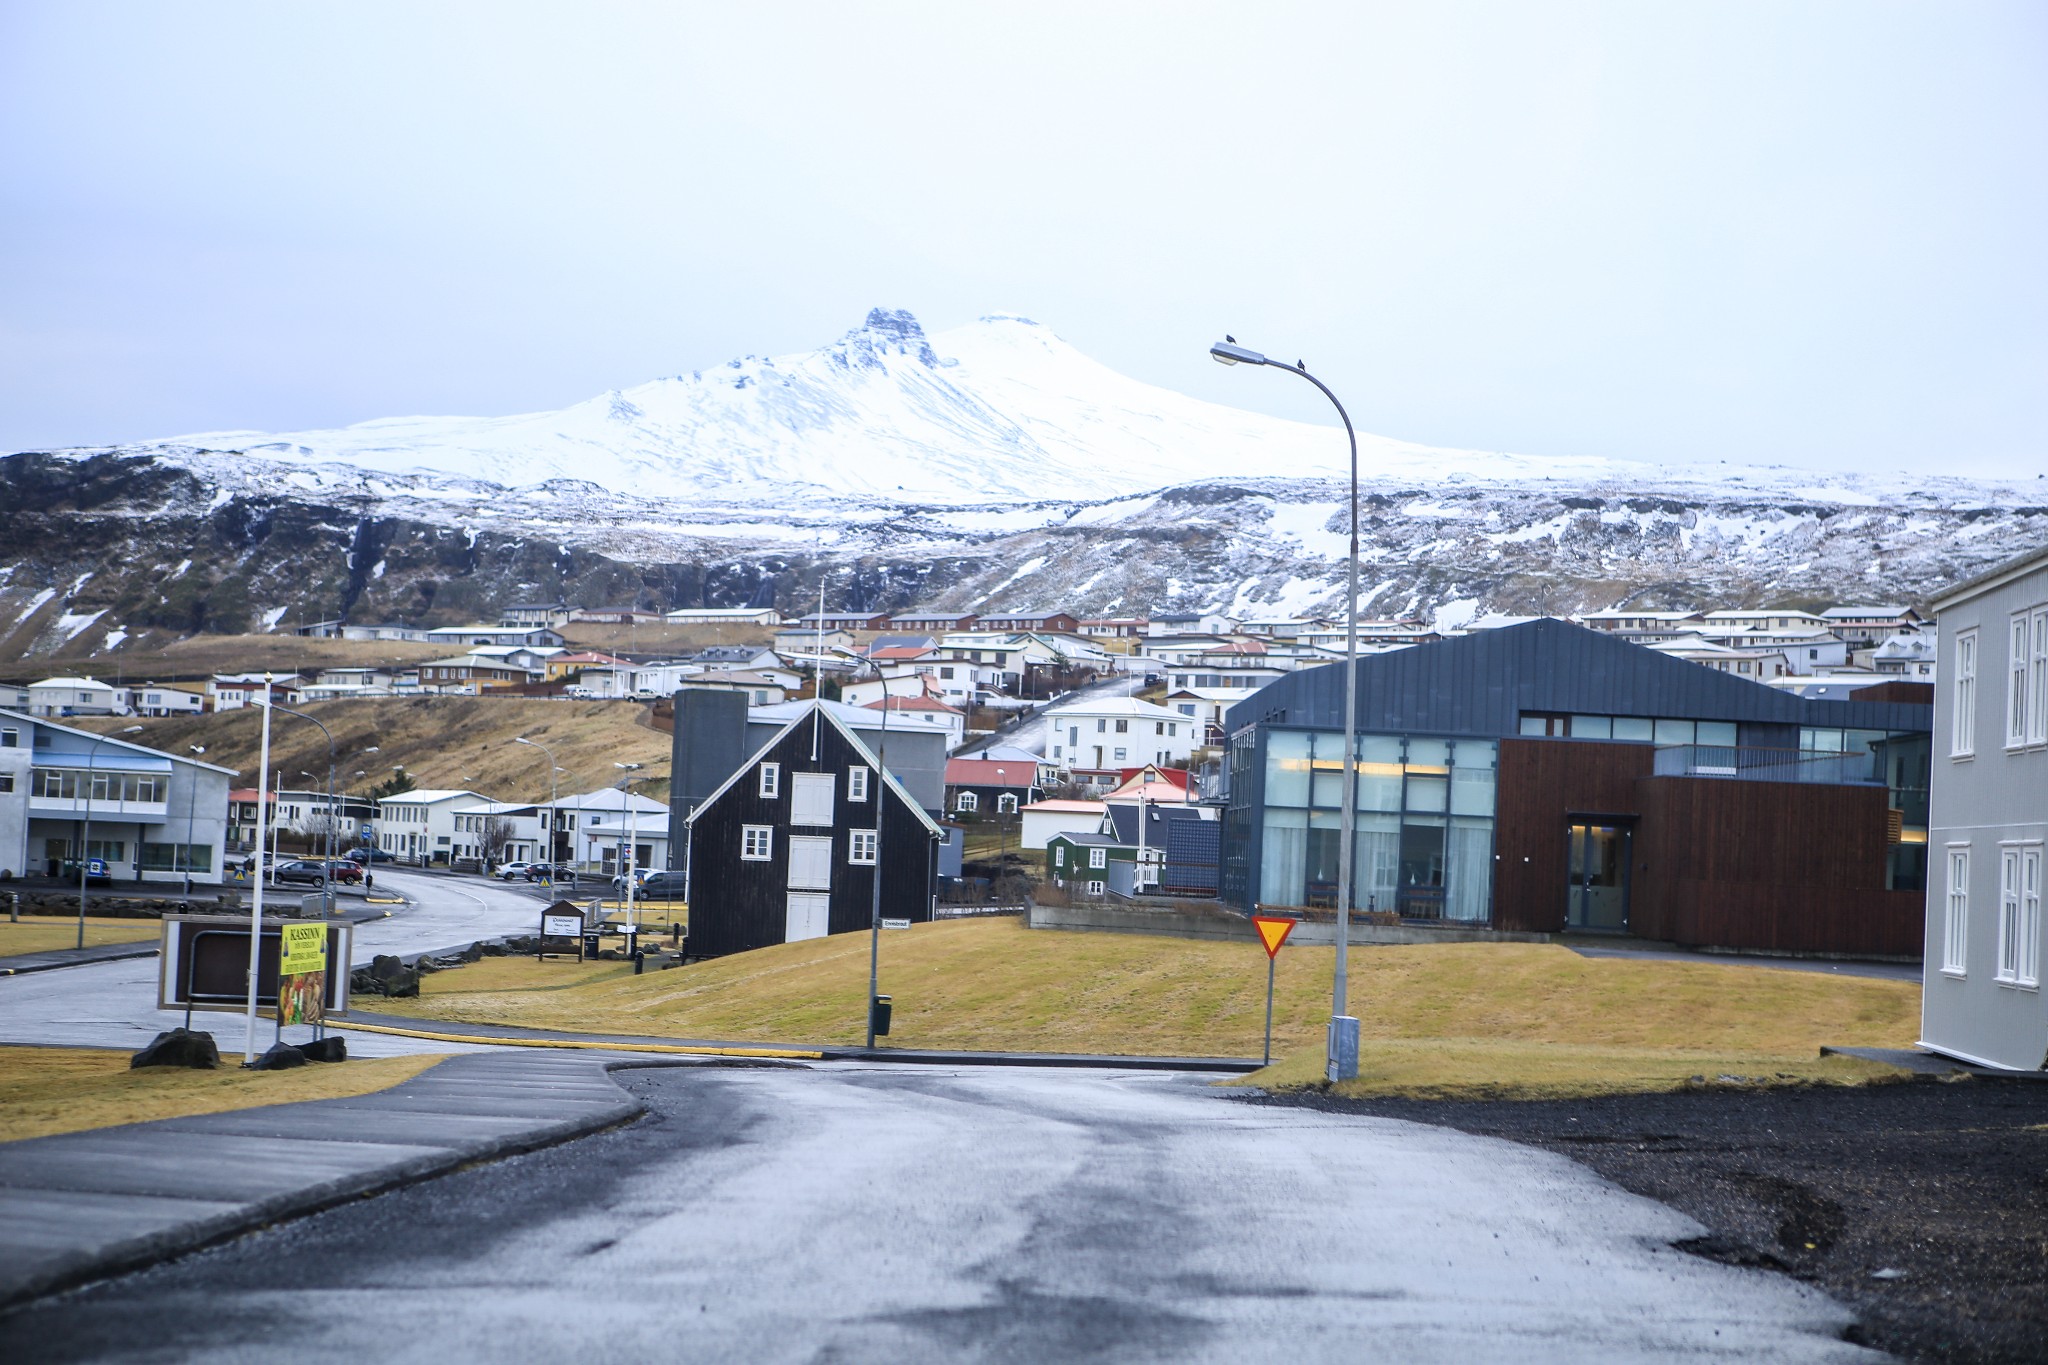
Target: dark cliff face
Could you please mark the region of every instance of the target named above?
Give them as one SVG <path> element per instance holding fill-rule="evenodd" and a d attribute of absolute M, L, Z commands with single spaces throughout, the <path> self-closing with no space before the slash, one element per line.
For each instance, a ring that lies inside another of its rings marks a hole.
<path fill-rule="evenodd" d="M 265 629 L 265 614 L 284 608 L 277 629 L 328 619 L 434 625 L 496 619 L 505 603 L 534 599 L 658 610 L 684 606 L 772 605 L 815 599 L 819 574 L 832 573 L 831 601 L 854 596 L 878 610 L 908 605 L 962 572 L 958 562 L 931 560 L 842 568 L 780 555 L 728 556 L 697 562 L 629 563 L 550 538 L 456 528 L 390 514 L 390 508 L 287 493 L 221 496 L 199 475 L 148 456 L 104 454 L 81 458 L 26 452 L 0 459 L 0 572 L 0 639 L 0 659 L 51 652 L 63 643 L 50 632 L 61 613 L 106 612 L 99 626 L 176 634 L 245 632 Z M 47 601 L 16 619 L 46 589 Z"/>

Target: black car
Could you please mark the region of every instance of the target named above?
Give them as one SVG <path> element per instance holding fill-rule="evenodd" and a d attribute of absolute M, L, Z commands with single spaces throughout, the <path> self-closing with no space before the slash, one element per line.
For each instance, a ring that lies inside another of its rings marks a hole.
<path fill-rule="evenodd" d="M 682 900 L 685 895 L 685 882 L 683 872 L 674 870 L 663 870 L 649 873 L 635 890 L 634 897 L 636 901 L 655 901 Z"/>
<path fill-rule="evenodd" d="M 554 881 L 574 882 L 575 878 L 574 869 L 567 867 L 559 867 L 546 863 L 533 863 L 526 868 L 525 877 L 529 882 Z"/>
<path fill-rule="evenodd" d="M 350 860 L 359 863 L 367 862 L 374 863 L 392 862 L 395 856 L 382 848 L 366 847 L 359 847 L 349 850 L 345 856 Z"/>

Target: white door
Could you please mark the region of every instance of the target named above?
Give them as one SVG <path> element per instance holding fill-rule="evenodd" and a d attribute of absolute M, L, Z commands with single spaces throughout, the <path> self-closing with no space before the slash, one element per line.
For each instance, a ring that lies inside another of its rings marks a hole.
<path fill-rule="evenodd" d="M 793 776 L 791 814 L 791 824 L 816 827 L 830 827 L 833 823 L 835 776 L 830 773 L 800 773 Z"/>
<path fill-rule="evenodd" d="M 788 887 L 793 890 L 810 890 L 829 891 L 831 884 L 832 858 L 832 839 L 825 837 L 792 836 L 789 840 L 788 871 Z"/>
<path fill-rule="evenodd" d="M 785 943 L 824 936 L 828 933 L 829 895 L 814 893 L 792 892 L 788 894 L 785 936 Z"/>

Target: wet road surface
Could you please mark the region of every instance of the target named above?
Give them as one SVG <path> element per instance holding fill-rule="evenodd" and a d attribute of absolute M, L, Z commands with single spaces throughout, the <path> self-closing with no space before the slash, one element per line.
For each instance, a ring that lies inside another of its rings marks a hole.
<path fill-rule="evenodd" d="M 330 1211 L 0 1319 L 0 1359 L 67 1361 L 735 1361 L 758 1362 L 1877 1360 L 1839 1338 L 1850 1316 L 1834 1302 L 1785 1277 L 1703 1261 L 1668 1246 L 1703 1230 L 1664 1206 L 1626 1194 L 1565 1159 L 1511 1144 L 1396 1120 L 1239 1104 L 1186 1074 L 817 1065 L 675 1067 L 619 1073 L 654 1111 L 632 1126 Z"/>

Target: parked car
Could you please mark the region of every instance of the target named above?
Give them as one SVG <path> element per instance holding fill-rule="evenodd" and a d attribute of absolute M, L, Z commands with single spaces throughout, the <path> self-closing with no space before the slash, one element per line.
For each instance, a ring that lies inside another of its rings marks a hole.
<path fill-rule="evenodd" d="M 685 885 L 684 874 L 679 870 L 660 870 L 650 872 L 641 880 L 635 891 L 636 900 L 660 901 L 681 900 L 685 898 Z M 623 878 L 615 878 L 617 894 L 623 895 Z"/>
<path fill-rule="evenodd" d="M 609 879 L 611 888 L 615 895 L 624 895 L 626 880 L 624 873 L 615 874 Z M 635 868 L 633 875 L 636 887 L 643 884 L 654 870 L 646 868 Z"/>
<path fill-rule="evenodd" d="M 574 870 L 566 866 L 559 866 L 543 862 L 528 864 L 524 875 L 528 881 L 564 881 L 573 882 L 575 878 Z"/>
<path fill-rule="evenodd" d="M 512 881 L 526 878 L 531 864 L 523 861 L 515 861 L 502 864 L 492 875 L 501 880 Z"/>
<path fill-rule="evenodd" d="M 272 870 L 272 880 L 277 883 L 301 883 L 315 885 L 322 885 L 328 879 L 319 861 L 293 860 L 278 864 Z"/>
<path fill-rule="evenodd" d="M 394 861 L 394 855 L 384 849 L 372 847 L 358 847 L 348 851 L 345 855 L 349 860 L 359 863 L 381 863 Z"/>
<path fill-rule="evenodd" d="M 363 866 L 353 861 L 344 859 L 335 859 L 329 863 L 331 879 L 337 883 L 353 885 L 367 883 L 370 875 Z"/>

